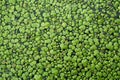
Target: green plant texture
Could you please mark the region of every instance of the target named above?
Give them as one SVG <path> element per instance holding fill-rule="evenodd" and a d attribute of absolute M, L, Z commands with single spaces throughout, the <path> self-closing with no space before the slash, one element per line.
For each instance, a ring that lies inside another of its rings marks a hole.
<path fill-rule="evenodd" d="M 0 0 L 0 80 L 119 80 L 120 78 L 120 0 Z"/>

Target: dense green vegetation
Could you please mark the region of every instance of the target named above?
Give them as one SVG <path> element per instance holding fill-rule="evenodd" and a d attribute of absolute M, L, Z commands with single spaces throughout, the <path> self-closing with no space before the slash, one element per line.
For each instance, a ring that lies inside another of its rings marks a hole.
<path fill-rule="evenodd" d="M 120 79 L 120 0 L 0 0 L 0 80 L 116 80 Z"/>

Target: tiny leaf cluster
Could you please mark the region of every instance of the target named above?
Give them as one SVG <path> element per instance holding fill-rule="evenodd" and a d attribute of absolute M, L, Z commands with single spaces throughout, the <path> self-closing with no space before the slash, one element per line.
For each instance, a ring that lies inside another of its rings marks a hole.
<path fill-rule="evenodd" d="M 0 3 L 0 80 L 119 80 L 120 78 L 120 0 L 1 0 Z"/>

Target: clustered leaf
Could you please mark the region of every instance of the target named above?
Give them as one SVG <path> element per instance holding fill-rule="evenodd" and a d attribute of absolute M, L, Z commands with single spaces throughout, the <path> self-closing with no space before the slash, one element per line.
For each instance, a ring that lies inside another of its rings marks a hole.
<path fill-rule="evenodd" d="M 1 0 L 0 3 L 0 80 L 119 80 L 120 78 L 120 0 Z"/>

